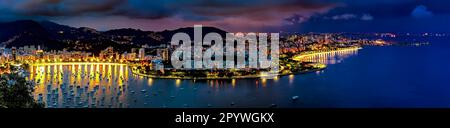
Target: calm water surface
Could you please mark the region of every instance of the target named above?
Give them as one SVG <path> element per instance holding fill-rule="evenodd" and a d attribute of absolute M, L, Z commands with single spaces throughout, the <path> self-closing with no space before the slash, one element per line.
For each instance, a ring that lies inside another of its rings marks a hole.
<path fill-rule="evenodd" d="M 273 79 L 247 79 L 225 80 L 205 80 L 201 81 L 165 79 L 149 79 L 133 75 L 127 66 L 113 65 L 98 65 L 94 64 L 82 65 L 50 65 L 34 66 L 31 70 L 32 74 L 30 77 L 36 84 L 34 95 L 36 99 L 50 107 L 123 107 L 138 108 L 147 107 L 156 108 L 163 107 L 174 108 L 239 107 L 269 107 L 273 105 L 284 108 L 315 107 L 333 108 L 338 107 L 352 108 L 383 107 L 450 107 L 450 45 L 445 41 L 434 41 L 431 45 L 418 47 L 410 46 L 366 47 L 358 51 L 328 54 L 310 58 L 310 61 L 316 61 L 329 64 L 327 69 L 322 71 L 313 73 L 278 77 Z M 299 96 L 298 100 L 293 101 L 292 96 Z"/>

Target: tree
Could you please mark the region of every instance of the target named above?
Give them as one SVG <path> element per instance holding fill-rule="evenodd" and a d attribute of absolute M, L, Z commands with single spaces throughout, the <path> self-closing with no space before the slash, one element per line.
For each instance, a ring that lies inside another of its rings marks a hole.
<path fill-rule="evenodd" d="M 25 78 L 22 77 L 16 74 L 4 74 L 0 75 L 0 107 L 3 108 L 43 108 L 44 106 L 43 104 L 37 103 L 34 99 L 32 95 L 33 87 L 31 83 L 26 81 Z"/>

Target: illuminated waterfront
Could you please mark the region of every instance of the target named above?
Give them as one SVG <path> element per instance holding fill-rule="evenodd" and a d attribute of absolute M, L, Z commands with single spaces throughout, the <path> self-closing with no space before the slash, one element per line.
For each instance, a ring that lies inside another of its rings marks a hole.
<path fill-rule="evenodd" d="M 66 62 L 58 62 L 56 63 L 36 63 L 31 65 L 29 70 L 30 74 L 28 78 L 35 84 L 34 98 L 40 102 L 45 103 L 47 107 L 51 107 L 64 108 L 64 107 L 75 108 L 114 107 L 112 108 L 129 107 L 246 107 L 250 106 L 255 107 L 265 107 L 276 102 L 269 100 L 260 100 L 264 97 L 268 98 L 275 91 L 275 93 L 281 93 L 277 88 L 292 88 L 296 86 L 295 82 L 298 76 L 292 75 L 284 76 L 280 76 L 268 79 L 268 78 L 216 80 L 191 80 L 169 79 L 160 79 L 148 78 L 141 76 L 133 75 L 130 68 L 125 64 L 112 63 Z M 313 58 L 320 62 L 330 58 L 336 54 L 330 53 L 330 55 L 321 55 Z M 293 107 L 301 105 L 293 102 L 288 102 L 276 103 L 288 107 Z M 347 53 L 341 52 L 338 55 L 350 56 L 352 52 Z M 256 95 L 249 98 L 245 98 L 247 94 Z M 258 100 L 258 102 L 249 102 L 249 100 Z M 289 99 L 290 96 L 286 95 L 282 97 Z M 199 99 L 213 98 L 208 100 L 199 100 Z M 262 95 L 260 91 L 267 92 Z M 229 93 L 234 95 L 227 95 Z M 275 88 L 276 90 L 270 90 Z"/>
<path fill-rule="evenodd" d="M 126 89 L 128 80 L 129 80 L 128 67 L 122 64 L 102 63 L 93 64 L 85 63 L 75 63 L 71 64 L 67 63 L 50 63 L 46 65 L 44 64 L 31 65 L 30 70 L 30 74 L 29 79 L 35 83 L 35 88 L 34 95 L 37 100 L 45 103 L 49 107 L 98 107 L 96 106 L 105 107 L 127 107 L 122 102 L 126 97 Z"/>
<path fill-rule="evenodd" d="M 136 107 L 140 108 L 145 107 L 158 108 L 165 107 L 174 108 L 193 107 L 197 108 L 214 107 L 274 107 L 329 107 L 422 107 L 426 106 L 441 107 L 450 106 L 447 100 L 450 96 L 446 84 L 450 82 L 446 77 L 450 71 L 448 67 L 426 66 L 431 62 L 438 60 L 443 64 L 450 64 L 448 60 L 442 59 L 450 56 L 450 53 L 445 49 L 449 47 L 446 43 L 437 43 L 430 46 L 416 47 L 389 46 L 385 47 L 366 47 L 356 52 L 350 52 L 343 54 L 332 54 L 316 57 L 317 61 L 326 60 L 330 62 L 326 70 L 315 73 L 282 76 L 271 79 L 242 79 L 220 80 L 190 80 L 168 79 L 151 79 L 132 75 L 129 67 L 125 66 L 104 64 L 78 65 L 47 65 L 32 66 L 30 78 L 36 83 L 34 97 L 43 102 L 49 107 Z M 342 58 L 339 64 L 337 59 L 334 64 L 332 58 Z M 298 96 L 298 100 L 292 101 L 293 96 Z"/>
<path fill-rule="evenodd" d="M 359 47 L 355 47 L 353 48 L 347 48 L 339 50 L 334 50 L 322 52 L 318 52 L 303 54 L 299 55 L 294 57 L 294 60 L 306 62 L 313 62 L 327 64 L 333 64 L 340 63 L 344 59 L 348 57 L 353 55 L 357 55 L 358 51 L 358 50 L 362 49 Z"/>

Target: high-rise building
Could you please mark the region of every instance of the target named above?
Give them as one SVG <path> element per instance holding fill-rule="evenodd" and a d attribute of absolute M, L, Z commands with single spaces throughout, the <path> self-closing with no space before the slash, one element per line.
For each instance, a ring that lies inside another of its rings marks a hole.
<path fill-rule="evenodd" d="M 132 48 L 131 51 L 131 53 L 136 53 L 136 48 Z"/>
<path fill-rule="evenodd" d="M 38 57 L 38 58 L 42 59 L 44 57 L 44 53 L 43 50 L 37 50 L 36 53 Z"/>
<path fill-rule="evenodd" d="M 139 59 L 144 59 L 145 57 L 145 48 L 140 48 L 139 50 L 139 54 L 138 55 Z"/>
<path fill-rule="evenodd" d="M 130 53 L 128 54 L 127 55 L 127 59 L 130 60 L 135 60 L 136 58 L 136 53 Z"/>
<path fill-rule="evenodd" d="M 16 47 L 12 47 L 11 50 L 13 60 L 16 60 L 17 48 Z"/>
<path fill-rule="evenodd" d="M 3 56 L 4 54 L 5 48 L 4 47 L 0 47 L 0 56 Z"/>
<path fill-rule="evenodd" d="M 29 47 L 29 49 L 31 52 L 32 53 L 36 51 L 37 50 L 35 46 L 33 45 Z"/>
<path fill-rule="evenodd" d="M 163 61 L 164 60 L 166 60 L 164 61 L 169 60 L 169 50 L 167 48 L 163 48 L 161 49 L 157 49 L 157 56 L 161 57 Z"/>

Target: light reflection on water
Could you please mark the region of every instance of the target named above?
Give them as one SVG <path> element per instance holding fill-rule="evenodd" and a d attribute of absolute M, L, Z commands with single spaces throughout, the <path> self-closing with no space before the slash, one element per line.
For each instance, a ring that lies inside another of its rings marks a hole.
<path fill-rule="evenodd" d="M 184 107 L 265 107 L 274 104 L 280 104 L 280 106 L 296 107 L 302 105 L 288 101 L 290 95 L 283 94 L 288 90 L 291 92 L 303 75 L 294 75 L 282 76 L 269 79 L 242 79 L 220 80 L 191 80 L 169 79 L 154 79 L 133 75 L 127 65 L 101 64 L 66 64 L 64 65 L 40 65 L 31 67 L 29 79 L 36 84 L 33 96 L 40 102 L 45 103 L 47 107 L 52 107 L 63 108 L 67 107 L 74 108 L 84 108 L 82 107 L 97 108 L 148 107 L 173 107 L 177 108 Z M 328 64 L 334 64 L 340 62 L 346 57 L 357 54 L 357 50 L 353 51 L 333 52 L 325 54 L 320 54 L 306 58 L 305 61 L 318 62 Z"/>
<path fill-rule="evenodd" d="M 122 102 L 126 97 L 126 92 L 127 82 L 129 79 L 128 67 L 124 65 L 88 64 L 90 65 L 50 65 L 30 66 L 30 75 L 29 77 L 35 85 L 34 96 L 38 101 L 44 103 L 49 107 L 126 107 L 126 104 Z"/>
<path fill-rule="evenodd" d="M 337 51 L 321 53 L 310 55 L 306 55 L 300 60 L 307 62 L 316 62 L 326 64 L 336 64 L 341 63 L 344 59 L 354 55 L 357 55 L 359 49 L 346 49 L 348 50 Z"/>
<path fill-rule="evenodd" d="M 274 104 L 283 108 L 296 108 L 300 107 L 315 108 L 319 107 L 334 108 L 367 108 L 378 107 L 382 108 L 403 107 L 440 107 L 449 108 L 450 91 L 448 78 L 450 71 L 448 59 L 441 59 L 450 57 L 449 45 L 446 41 L 439 44 L 422 47 L 402 47 L 398 46 L 386 47 L 366 47 L 355 56 L 346 58 L 344 63 L 330 65 L 320 73 L 312 73 L 300 75 L 289 75 L 267 80 L 255 79 L 213 80 L 197 80 L 149 79 L 132 75 L 125 65 L 122 70 L 119 66 L 88 65 L 80 68 L 76 65 L 56 66 L 36 66 L 31 69 L 32 74 L 29 78 L 37 84 L 34 95 L 36 99 L 40 98 L 39 94 L 43 94 L 41 100 L 51 107 L 56 103 L 56 107 L 108 107 L 109 103 L 113 107 L 150 107 L 154 108 L 163 107 L 175 108 L 190 107 L 202 108 L 213 107 L 225 108 L 236 107 L 268 107 Z M 121 86 L 116 78 L 121 75 L 124 76 L 122 91 L 117 88 Z M 293 103 L 292 96 L 298 96 L 298 100 Z M 73 85 L 73 97 L 69 85 Z M 79 91 L 81 93 L 78 102 L 76 102 Z M 65 88 L 59 87 L 65 83 Z M 111 72 L 111 77 L 107 72 Z M 101 88 L 105 88 L 104 93 Z M 81 69 L 82 73 L 77 72 Z M 70 96 L 72 100 L 68 100 Z"/>

